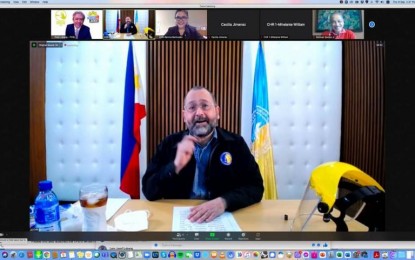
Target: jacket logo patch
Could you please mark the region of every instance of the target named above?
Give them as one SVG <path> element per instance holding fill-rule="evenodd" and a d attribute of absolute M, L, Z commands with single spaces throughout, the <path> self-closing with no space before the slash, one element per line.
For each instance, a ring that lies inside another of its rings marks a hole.
<path fill-rule="evenodd" d="M 220 159 L 221 163 L 228 166 L 231 165 L 232 161 L 232 157 L 230 153 L 229 152 L 225 152 L 221 154 Z"/>

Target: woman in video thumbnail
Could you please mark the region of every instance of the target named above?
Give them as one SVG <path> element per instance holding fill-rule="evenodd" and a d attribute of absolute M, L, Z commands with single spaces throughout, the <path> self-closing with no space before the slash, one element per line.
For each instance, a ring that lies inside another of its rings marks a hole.
<path fill-rule="evenodd" d="M 330 31 L 326 31 L 322 33 L 322 36 L 326 36 L 327 38 L 340 39 L 355 39 L 355 35 L 353 31 L 344 29 L 344 19 L 342 14 L 337 12 L 334 12 L 330 17 L 330 21 L 331 27 Z"/>
<path fill-rule="evenodd" d="M 175 14 L 176 26 L 170 27 L 167 32 L 164 36 L 167 38 L 180 38 L 178 37 L 185 39 L 203 39 L 203 36 L 197 31 L 196 27 L 191 26 L 188 24 L 188 20 L 189 16 L 187 10 L 177 10 Z"/>

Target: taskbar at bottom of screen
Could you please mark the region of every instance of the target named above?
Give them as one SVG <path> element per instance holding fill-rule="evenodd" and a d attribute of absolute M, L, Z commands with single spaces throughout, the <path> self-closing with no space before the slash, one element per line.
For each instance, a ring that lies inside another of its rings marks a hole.
<path fill-rule="evenodd" d="M 313 241 L 317 240 L 332 241 L 371 241 L 375 240 L 382 241 L 413 241 L 415 232 L 261 232 L 218 232 L 214 231 L 208 232 L 195 231 L 189 232 L 151 232 L 147 231 L 135 232 L 32 232 L 4 232 L 0 231 L 0 239 L 8 238 L 17 239 L 26 239 L 30 241 L 96 241 L 98 237 L 100 241 L 118 241 L 191 241 Z"/>

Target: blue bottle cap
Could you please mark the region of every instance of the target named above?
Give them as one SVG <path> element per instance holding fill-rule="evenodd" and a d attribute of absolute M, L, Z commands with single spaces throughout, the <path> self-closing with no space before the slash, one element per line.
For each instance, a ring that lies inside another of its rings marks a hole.
<path fill-rule="evenodd" d="M 52 182 L 48 180 L 43 180 L 45 181 L 40 181 L 38 185 L 38 187 L 40 191 L 51 190 L 52 188 Z"/>

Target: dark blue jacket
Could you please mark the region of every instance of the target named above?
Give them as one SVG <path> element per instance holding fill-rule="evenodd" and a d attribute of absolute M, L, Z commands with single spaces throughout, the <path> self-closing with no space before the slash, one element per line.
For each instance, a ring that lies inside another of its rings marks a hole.
<path fill-rule="evenodd" d="M 82 25 L 79 32 L 78 36 L 78 40 L 88 40 L 92 39 L 90 32 L 90 28 L 88 26 Z M 75 34 L 74 24 L 68 24 L 66 28 L 66 30 L 65 35 L 70 39 L 76 39 Z"/>
<path fill-rule="evenodd" d="M 130 23 L 130 24 L 126 29 L 125 26 L 126 23 L 122 23 L 121 27 L 120 28 L 120 33 L 126 33 L 137 34 L 138 31 L 137 30 L 136 26 L 132 23 Z"/>
<path fill-rule="evenodd" d="M 212 148 L 208 166 L 205 174 L 206 178 L 205 183 L 207 190 L 209 200 L 219 197 L 225 198 L 227 205 L 226 211 L 233 211 L 261 201 L 264 192 L 263 181 L 259 168 L 247 145 L 242 137 L 217 127 L 217 140 Z M 176 155 L 177 145 L 189 131 L 183 131 L 169 136 L 162 141 L 159 145 L 154 156 L 149 164 L 143 179 L 143 192 L 148 200 L 169 199 L 189 199 L 192 191 L 196 165 L 196 161 L 194 156 L 184 168 L 177 175 L 175 172 L 174 160 Z M 225 155 L 231 155 L 226 159 Z"/>

